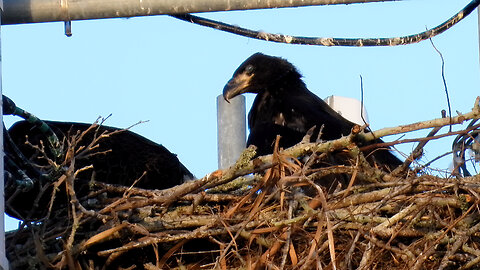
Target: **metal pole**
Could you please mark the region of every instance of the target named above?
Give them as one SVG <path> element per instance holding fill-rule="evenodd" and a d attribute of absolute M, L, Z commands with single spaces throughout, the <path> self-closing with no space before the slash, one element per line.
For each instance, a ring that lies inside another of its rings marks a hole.
<path fill-rule="evenodd" d="M 242 152 L 245 148 L 246 142 L 245 97 L 241 95 L 231 99 L 229 104 L 225 101 L 223 95 L 219 95 L 217 98 L 217 126 L 218 156 L 218 165 L 219 169 L 224 169 L 234 164 Z"/>
<path fill-rule="evenodd" d="M 158 15 L 220 11 L 254 9 L 288 7 L 321 5 L 344 4 L 375 2 L 402 1 L 400 0 L 287 0 L 265 0 L 261 1 L 257 0 L 4 0 L 4 12 L 2 18 L 2 25 L 11 24 L 30 23 L 95 19 Z"/>
<path fill-rule="evenodd" d="M 8 269 L 8 262 L 6 258 L 5 247 L 5 235 L 4 212 L 5 214 L 4 207 L 5 204 L 4 199 L 4 181 L 2 180 L 0 183 L 0 209 L 2 214 L 0 216 L 0 267 L 5 270 Z M 0 164 L 0 172 L 2 177 L 0 179 L 4 178 L 4 167 L 3 134 L 3 127 L 0 132 L 0 147 L 1 151 Z M 0 52 L 0 97 L 2 93 L 1 73 L 2 75 L 1 68 L 1 49 Z M 0 7 L 3 12 L 3 0 L 0 0 Z M 0 119 L 3 124 L 3 115 L 0 114 Z M 3 105 L 0 105 L 0 111 L 3 111 L 2 108 Z M 0 11 L 0 18 L 2 16 Z M 1 24 L 0 27 L 1 29 Z M 1 46 L 1 41 L 0 44 Z"/>

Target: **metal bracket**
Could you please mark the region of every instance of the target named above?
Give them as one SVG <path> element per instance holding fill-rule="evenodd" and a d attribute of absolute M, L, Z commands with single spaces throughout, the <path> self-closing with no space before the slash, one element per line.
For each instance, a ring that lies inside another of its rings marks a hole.
<path fill-rule="evenodd" d="M 60 2 L 62 13 L 63 13 L 64 21 L 65 34 L 67 37 L 71 37 L 72 35 L 71 25 L 71 21 L 69 13 L 68 0 L 61 0 Z M 2 0 L 0 0 L 0 1 L 4 1 Z"/>

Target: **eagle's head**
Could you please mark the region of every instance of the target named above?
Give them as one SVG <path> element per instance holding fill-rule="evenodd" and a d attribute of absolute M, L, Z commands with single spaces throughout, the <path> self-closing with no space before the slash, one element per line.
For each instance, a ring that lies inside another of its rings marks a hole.
<path fill-rule="evenodd" d="M 270 88 L 274 85 L 277 85 L 287 78 L 292 78 L 297 80 L 301 78 L 300 74 L 292 64 L 283 58 L 271 56 L 260 53 L 255 53 L 243 62 L 234 73 L 232 77 L 225 86 L 222 94 L 227 102 L 232 98 L 243 93 L 252 93 L 257 94 Z"/>

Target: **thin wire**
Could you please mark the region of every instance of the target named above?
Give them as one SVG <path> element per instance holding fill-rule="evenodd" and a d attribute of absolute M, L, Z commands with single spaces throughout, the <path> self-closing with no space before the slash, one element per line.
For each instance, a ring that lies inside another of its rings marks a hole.
<path fill-rule="evenodd" d="M 442 54 L 436 47 L 434 44 L 433 40 L 431 38 L 429 39 L 433 47 L 440 56 L 442 64 L 441 69 L 441 74 L 442 78 L 447 101 L 450 122 L 449 131 L 450 133 L 452 130 L 452 118 L 451 107 L 447 85 L 445 75 L 445 68 L 444 70 L 445 63 L 444 58 Z"/>
<path fill-rule="evenodd" d="M 365 125 L 368 125 L 367 121 L 365 119 L 363 114 L 364 102 L 364 97 L 363 82 L 363 78 L 361 74 L 360 76 L 360 81 L 361 85 L 359 86 L 361 86 L 360 91 L 361 89 L 361 117 Z"/>

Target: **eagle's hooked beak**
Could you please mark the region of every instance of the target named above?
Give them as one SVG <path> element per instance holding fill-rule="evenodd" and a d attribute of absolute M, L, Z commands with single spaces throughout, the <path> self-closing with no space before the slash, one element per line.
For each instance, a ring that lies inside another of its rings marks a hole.
<path fill-rule="evenodd" d="M 251 73 L 250 75 L 243 73 L 241 73 L 231 78 L 225 86 L 223 90 L 223 96 L 225 100 L 229 103 L 230 103 L 230 99 L 247 92 L 250 86 L 251 79 L 253 76 Z"/>

